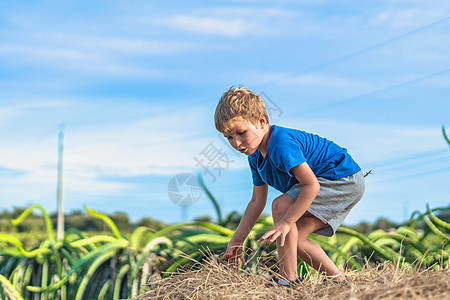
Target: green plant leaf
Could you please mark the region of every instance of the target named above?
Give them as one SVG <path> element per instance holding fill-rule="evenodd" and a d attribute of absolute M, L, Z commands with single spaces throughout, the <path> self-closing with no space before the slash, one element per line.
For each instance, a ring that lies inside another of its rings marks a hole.
<path fill-rule="evenodd" d="M 47 254 L 51 252 L 51 250 L 47 248 L 41 248 L 35 249 L 31 251 L 27 251 L 23 246 L 22 242 L 19 240 L 14 236 L 7 234 L 0 233 L 0 241 L 2 240 L 15 246 L 19 252 L 23 255 L 28 258 L 31 258 L 36 256 L 40 254 Z"/>
<path fill-rule="evenodd" d="M 102 264 L 115 255 L 118 249 L 113 249 L 109 251 L 105 253 L 104 253 L 92 262 L 89 267 L 86 274 L 84 276 L 77 290 L 76 300 L 80 300 L 83 299 L 83 296 L 85 292 L 86 288 L 87 285 L 93 275 Z M 108 267 L 110 266 L 106 266 L 104 267 Z"/>
<path fill-rule="evenodd" d="M 435 215 L 433 213 L 429 206 L 428 202 L 427 204 L 427 212 L 433 222 L 437 225 L 448 230 L 450 230 L 450 224 L 440 219 Z"/>
<path fill-rule="evenodd" d="M 121 267 L 118 274 L 117 273 L 116 279 L 114 285 L 114 290 L 113 299 L 119 299 L 120 289 L 121 289 L 123 280 L 125 276 L 128 272 L 130 268 L 130 267 L 128 264 Z"/>
<path fill-rule="evenodd" d="M 216 199 L 215 198 L 206 186 L 200 173 L 199 173 L 197 177 L 197 179 L 200 185 L 207 195 L 209 200 L 210 200 L 214 207 L 218 218 L 218 223 L 223 226 L 223 222 L 221 210 L 219 205 Z"/>
<path fill-rule="evenodd" d="M 201 244 L 205 245 L 218 244 L 226 245 L 230 241 L 230 237 L 217 235 L 211 234 L 199 234 L 185 238 L 188 242 L 197 244 Z"/>
<path fill-rule="evenodd" d="M 111 230 L 113 234 L 117 239 L 121 239 L 123 237 L 122 236 L 118 228 L 114 222 L 106 215 L 92 209 L 91 209 L 86 206 L 84 206 L 85 210 L 91 215 L 94 217 L 99 219 L 103 221 L 108 225 Z"/>
<path fill-rule="evenodd" d="M 162 229 L 156 232 L 153 236 L 153 238 L 160 236 L 167 236 L 170 232 L 174 231 L 183 227 L 193 226 L 197 226 L 207 228 L 211 230 L 219 233 L 226 236 L 230 236 L 231 237 L 234 233 L 234 231 L 222 226 L 213 223 L 207 222 L 191 221 L 189 222 L 185 222 L 173 224 Z"/>
<path fill-rule="evenodd" d="M 133 232 L 130 239 L 131 245 L 131 249 L 135 251 L 138 251 L 142 242 L 142 238 L 143 236 L 146 232 L 150 232 L 153 233 L 153 231 L 149 228 L 145 226 L 138 226 Z"/>
<path fill-rule="evenodd" d="M 70 246 L 75 247 L 83 247 L 92 243 L 107 242 L 112 242 L 117 241 L 117 238 L 115 237 L 104 235 L 98 235 L 84 239 L 75 241 L 70 243 Z"/>
<path fill-rule="evenodd" d="M 442 127 L 442 131 L 444 138 L 449 145 L 450 147 L 450 140 L 446 133 L 446 131 L 444 125 Z"/>
<path fill-rule="evenodd" d="M 427 225 L 428 225 L 432 232 L 439 236 L 444 240 L 450 240 L 450 236 L 448 235 L 447 235 L 437 228 L 433 223 L 428 217 L 424 216 L 423 219 Z"/>
<path fill-rule="evenodd" d="M 51 221 L 51 220 L 44 208 L 40 205 L 37 204 L 29 206 L 17 219 L 12 220 L 12 224 L 16 226 L 23 222 L 26 219 L 33 209 L 38 209 L 42 212 L 47 232 L 48 237 L 52 244 L 53 242 L 54 244 L 55 240 L 53 231 L 53 227 Z"/>
<path fill-rule="evenodd" d="M 386 248 L 377 245 L 372 241 L 368 238 L 362 234 L 352 229 L 343 227 L 339 227 L 341 228 L 338 228 L 337 232 L 344 233 L 358 238 L 366 244 L 368 245 L 380 255 L 385 259 L 391 261 L 397 260 L 398 256 L 398 253 L 393 253 Z"/>
<path fill-rule="evenodd" d="M 27 286 L 27 290 L 34 292 L 42 292 L 54 290 L 58 289 L 67 282 L 72 274 L 85 266 L 98 256 L 102 255 L 107 252 L 112 251 L 116 251 L 125 248 L 129 246 L 129 241 L 122 239 L 115 242 L 110 243 L 102 246 L 93 251 L 89 252 L 86 256 L 79 260 L 66 275 L 62 277 L 60 281 L 44 289 L 39 287 L 33 286 Z"/>
<path fill-rule="evenodd" d="M 7 278 L 0 274 L 0 284 L 3 288 L 8 290 L 11 295 L 17 300 L 23 300 L 22 296 L 20 294 L 9 281 Z"/>

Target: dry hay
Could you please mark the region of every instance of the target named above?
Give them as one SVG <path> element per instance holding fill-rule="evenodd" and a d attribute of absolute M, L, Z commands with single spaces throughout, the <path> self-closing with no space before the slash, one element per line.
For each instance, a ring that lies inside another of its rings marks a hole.
<path fill-rule="evenodd" d="M 450 269 L 432 270 L 424 270 L 420 271 L 416 268 L 408 267 L 400 267 L 390 262 L 386 262 L 373 266 L 366 265 L 364 269 L 357 271 L 350 271 L 344 272 L 348 279 L 345 283 L 323 282 L 322 278 L 316 274 L 305 279 L 301 285 L 295 288 L 280 287 L 266 287 L 271 271 L 266 269 L 263 275 L 258 275 L 246 270 L 235 271 L 217 263 L 217 259 L 211 257 L 204 262 L 196 264 L 195 268 L 180 271 L 166 278 L 150 282 L 148 286 L 149 292 L 141 295 L 133 300 L 166 299 L 319 299 L 407 299 L 450 299 Z"/>

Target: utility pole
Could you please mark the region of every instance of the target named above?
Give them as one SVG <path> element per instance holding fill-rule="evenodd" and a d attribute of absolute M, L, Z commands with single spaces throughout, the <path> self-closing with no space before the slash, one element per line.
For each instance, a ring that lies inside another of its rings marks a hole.
<path fill-rule="evenodd" d="M 60 129 L 58 141 L 58 163 L 57 186 L 57 239 L 61 241 L 64 237 L 64 219 L 63 202 L 62 181 L 63 173 L 62 175 L 63 167 L 63 154 L 64 124 L 60 124 Z"/>
<path fill-rule="evenodd" d="M 186 222 L 188 217 L 188 208 L 186 206 L 182 206 L 181 208 L 182 222 Z"/>

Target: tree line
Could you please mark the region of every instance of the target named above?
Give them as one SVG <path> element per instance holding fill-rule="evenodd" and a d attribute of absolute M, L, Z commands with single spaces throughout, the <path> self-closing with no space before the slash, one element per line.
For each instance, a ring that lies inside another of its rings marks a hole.
<path fill-rule="evenodd" d="M 0 232 L 34 232 L 45 231 L 45 225 L 42 217 L 39 213 L 32 211 L 27 219 L 19 225 L 16 226 L 12 225 L 11 220 L 16 219 L 28 207 L 13 206 L 11 210 L 3 209 L 0 213 Z M 81 210 L 72 210 L 71 212 L 65 215 L 65 230 L 76 229 L 74 230 L 96 232 L 107 231 L 109 230 L 103 222 L 93 217 Z M 107 215 L 112 219 L 122 232 L 131 232 L 136 228 L 140 226 L 145 226 L 156 231 L 164 227 L 164 223 L 151 217 L 146 217 L 142 218 L 136 222 L 132 222 L 127 214 L 123 212 L 115 212 Z M 57 213 L 56 211 L 49 214 L 55 229 L 56 228 L 57 218 Z"/>
<path fill-rule="evenodd" d="M 42 216 L 36 212 L 31 212 L 30 216 L 23 222 L 17 226 L 12 225 L 11 220 L 19 217 L 26 207 L 13 206 L 10 210 L 4 209 L 0 212 L 0 232 L 40 232 L 45 231 L 45 225 Z M 65 230 L 75 229 L 81 231 L 97 232 L 108 231 L 104 223 L 81 210 L 73 210 L 65 216 Z M 142 218 L 133 223 L 125 212 L 114 212 L 107 215 L 113 220 L 121 232 L 131 232 L 139 226 L 146 226 L 152 230 L 157 231 L 168 225 L 156 219 L 149 217 Z M 353 226 L 346 226 L 364 234 L 378 229 L 389 230 L 405 224 L 392 221 L 385 217 L 380 217 L 374 222 L 363 221 Z M 242 216 L 238 212 L 234 211 L 229 214 L 230 227 L 237 227 Z M 450 221 L 450 210 L 443 210 L 438 213 L 439 218 L 446 221 Z M 206 215 L 195 218 L 194 221 L 202 221 L 213 222 L 211 216 Z M 56 228 L 57 212 L 50 213 L 50 217 L 55 228 Z"/>

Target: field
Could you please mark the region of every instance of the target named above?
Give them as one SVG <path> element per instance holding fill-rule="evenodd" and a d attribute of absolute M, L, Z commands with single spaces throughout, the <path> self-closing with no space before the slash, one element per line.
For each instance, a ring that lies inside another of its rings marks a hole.
<path fill-rule="evenodd" d="M 182 271 L 165 279 L 155 280 L 149 284 L 149 291 L 133 300 L 166 299 L 450 299 L 450 269 L 426 270 L 421 270 L 420 266 L 404 266 L 385 261 L 374 266 L 367 265 L 360 270 L 345 272 L 347 279 L 346 283 L 335 283 L 325 282 L 316 274 L 305 278 L 302 284 L 294 288 L 280 287 L 268 287 L 267 284 L 270 273 L 259 275 L 244 271 L 237 272 L 218 265 L 215 259 L 211 258 L 206 262 L 197 264 L 196 269 Z"/>
<path fill-rule="evenodd" d="M 41 210 L 47 232 L 45 237 L 36 248 L 30 249 L 15 235 L 0 233 L 0 242 L 3 246 L 0 252 L 0 299 L 203 299 L 207 298 L 306 299 L 319 297 L 365 299 L 408 297 L 442 299 L 446 297 L 443 293 L 449 290 L 449 240 L 450 225 L 446 220 L 450 207 L 428 209 L 424 212 L 414 212 L 409 222 L 388 230 L 379 229 L 368 232 L 359 232 L 353 228 L 341 227 L 332 239 L 313 235 L 313 240 L 323 247 L 333 261 L 345 271 L 349 280 L 346 285 L 324 284 L 319 276 L 305 264 L 299 260 L 300 275 L 306 279 L 298 289 L 267 288 L 265 284 L 277 267 L 276 245 L 258 244 L 255 240 L 274 224 L 269 216 L 262 216 L 252 230 L 245 244 L 247 268 L 238 272 L 217 265 L 217 257 L 224 251 L 240 218 L 233 212 L 223 218 L 219 215 L 219 223 L 196 221 L 167 225 L 156 231 L 145 226 L 139 226 L 130 233 L 121 233 L 115 223 L 106 215 L 85 207 L 88 214 L 104 223 L 111 231 L 107 234 L 95 234 L 69 230 L 63 240 L 56 240 L 49 216 L 39 205 L 32 205 L 11 222 L 16 225 L 24 221 L 32 210 Z"/>

